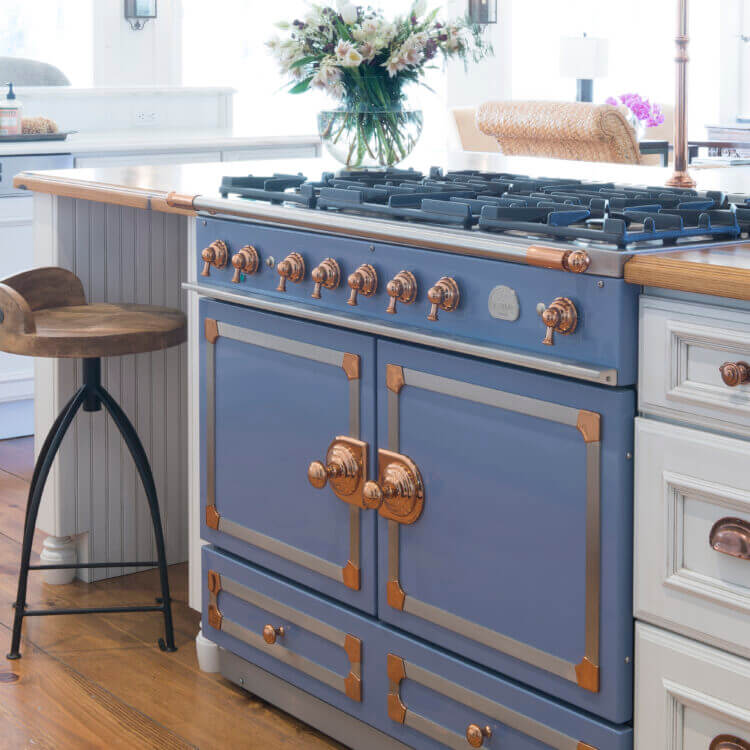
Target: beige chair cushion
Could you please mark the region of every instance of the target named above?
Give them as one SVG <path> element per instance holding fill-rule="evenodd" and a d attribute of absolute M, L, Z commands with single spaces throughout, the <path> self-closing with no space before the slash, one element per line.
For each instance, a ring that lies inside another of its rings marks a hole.
<path fill-rule="evenodd" d="M 640 153 L 635 133 L 620 110 L 614 106 L 575 102 L 520 101 L 516 102 L 488 102 L 478 108 L 476 118 L 477 127 L 482 132 L 496 139 L 502 152 L 507 155 L 530 156 L 573 160 L 640 164 Z"/>
<path fill-rule="evenodd" d="M 461 146 L 464 151 L 491 152 L 498 152 L 500 148 L 497 142 L 494 138 L 483 133 L 478 129 L 476 122 L 476 108 L 472 107 L 458 108 L 452 110 Z"/>

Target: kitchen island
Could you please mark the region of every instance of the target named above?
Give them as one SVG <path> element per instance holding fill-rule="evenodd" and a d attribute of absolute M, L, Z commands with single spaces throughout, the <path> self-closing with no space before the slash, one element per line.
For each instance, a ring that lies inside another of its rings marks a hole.
<path fill-rule="evenodd" d="M 468 744 L 478 746 L 492 733 L 509 746 L 522 734 L 556 748 L 630 748 L 632 709 L 632 470 L 636 380 L 658 372 L 664 347 L 641 348 L 640 378 L 636 370 L 636 319 L 640 286 L 682 288 L 674 279 L 679 267 L 691 294 L 734 297 L 733 327 L 742 327 L 748 288 L 747 240 L 720 233 L 681 259 L 660 245 L 620 250 L 553 238 L 530 242 L 524 237 L 225 197 L 218 190 L 222 174 L 318 174 L 336 167 L 324 160 L 25 173 L 15 183 L 36 193 L 35 265 L 63 265 L 79 273 L 91 301 L 133 301 L 186 306 L 190 330 L 187 351 L 112 361 L 104 374 L 107 386 L 133 416 L 155 467 L 171 560 L 183 559 L 190 543 L 192 605 L 204 609 L 204 631 L 224 647 L 223 673 L 293 711 L 352 745 L 354 715 L 370 728 L 362 746 L 404 746 L 458 746 L 465 728 Z M 95 415 L 63 454 L 42 526 L 62 546 L 68 536 L 78 540 L 79 554 L 103 557 L 147 550 L 127 468 Z M 664 184 L 668 170 L 457 154 L 430 159 L 444 167 L 650 185 Z M 706 389 L 718 389 L 712 362 L 727 346 L 677 333 L 674 360 Z M 78 375 L 64 365 L 39 363 L 37 392 L 52 395 L 37 408 L 37 433 L 42 435 Z M 750 183 L 750 169 L 697 171 L 698 190 L 744 193 Z M 668 628 L 746 657 L 747 638 L 717 634 L 705 623 L 684 631 L 670 621 Z M 556 699 L 522 701 L 515 679 Z M 378 445 L 380 470 L 367 471 L 368 447 Z M 538 608 L 552 608 L 563 620 L 551 629 Z M 726 720 L 736 725 L 749 707 L 738 701 Z M 731 574 L 734 589 L 749 585 L 743 567 Z M 642 605 L 639 616 L 661 625 L 651 603 Z M 699 314 L 702 298 L 676 300 Z M 535 544 L 518 544 L 533 523 Z M 440 435 L 425 414 L 441 414 Z M 722 420 L 709 414 L 702 425 L 716 429 Z M 211 542 L 200 571 L 201 538 Z M 664 718 L 655 708 L 642 725 Z M 93 476 L 83 487 L 75 476 Z M 742 517 L 740 498 L 731 507 Z"/>

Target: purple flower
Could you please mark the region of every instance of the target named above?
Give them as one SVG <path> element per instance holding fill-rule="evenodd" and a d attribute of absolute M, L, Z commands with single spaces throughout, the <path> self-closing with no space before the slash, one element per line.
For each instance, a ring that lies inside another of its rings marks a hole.
<path fill-rule="evenodd" d="M 627 107 L 639 121 L 645 122 L 647 127 L 654 127 L 663 124 L 665 118 L 661 106 L 655 103 L 653 105 L 648 98 L 645 99 L 638 94 L 634 93 L 626 93 L 619 96 L 619 101 Z M 618 106 L 618 99 L 615 97 L 609 97 L 606 101 L 608 105 Z"/>
<path fill-rule="evenodd" d="M 619 102 L 618 101 L 615 97 L 609 97 L 607 98 L 605 103 L 612 106 L 618 106 Z"/>

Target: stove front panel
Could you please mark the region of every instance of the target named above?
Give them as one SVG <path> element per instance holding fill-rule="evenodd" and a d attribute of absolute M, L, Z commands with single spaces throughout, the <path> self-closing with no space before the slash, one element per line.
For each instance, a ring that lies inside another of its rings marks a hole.
<path fill-rule="evenodd" d="M 632 459 L 635 392 L 589 385 L 388 342 L 378 342 L 378 448 L 407 456 L 421 472 L 424 485 L 423 509 L 417 520 L 379 520 L 379 618 L 619 724 L 632 719 Z"/>

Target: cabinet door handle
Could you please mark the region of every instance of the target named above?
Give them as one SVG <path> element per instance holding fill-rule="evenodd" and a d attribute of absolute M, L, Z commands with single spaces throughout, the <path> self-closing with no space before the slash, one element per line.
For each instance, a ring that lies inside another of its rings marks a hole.
<path fill-rule="evenodd" d="M 731 735 L 724 734 L 716 737 L 711 743 L 708 750 L 750 750 L 750 743 Z"/>
<path fill-rule="evenodd" d="M 750 560 L 750 522 L 737 518 L 726 517 L 719 520 L 712 527 L 709 536 L 709 545 L 716 551 L 729 556 L 744 560 Z M 750 745 L 746 744 L 742 750 L 750 750 Z"/>
<path fill-rule="evenodd" d="M 750 366 L 747 362 L 726 362 L 721 365 L 719 369 L 723 382 L 730 387 L 735 387 L 746 383 L 750 377 Z"/>

